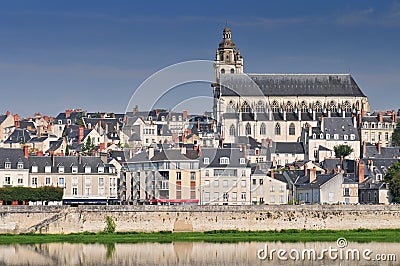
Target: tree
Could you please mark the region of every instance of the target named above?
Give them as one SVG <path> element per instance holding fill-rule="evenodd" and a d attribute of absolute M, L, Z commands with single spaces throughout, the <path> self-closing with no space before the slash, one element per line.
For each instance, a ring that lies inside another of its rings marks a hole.
<path fill-rule="evenodd" d="M 338 158 L 344 158 L 349 155 L 353 152 L 353 148 L 351 146 L 347 145 L 339 145 L 334 147 L 335 157 Z"/>
<path fill-rule="evenodd" d="M 70 154 L 70 149 L 68 144 L 66 147 L 65 154 L 65 156 L 69 156 Z"/>
<path fill-rule="evenodd" d="M 89 137 L 88 137 L 86 142 L 82 148 L 82 153 L 85 155 L 92 155 L 93 151 L 95 151 L 96 147 L 95 146 L 92 142 L 91 138 Z"/>
<path fill-rule="evenodd" d="M 394 131 L 392 135 L 392 146 L 400 146 L 400 123 L 398 123 L 397 126 Z"/>
<path fill-rule="evenodd" d="M 393 202 L 400 202 L 400 162 L 395 162 L 388 170 L 385 176 L 385 181 L 389 184 L 389 188 L 391 193 L 393 197 Z"/>

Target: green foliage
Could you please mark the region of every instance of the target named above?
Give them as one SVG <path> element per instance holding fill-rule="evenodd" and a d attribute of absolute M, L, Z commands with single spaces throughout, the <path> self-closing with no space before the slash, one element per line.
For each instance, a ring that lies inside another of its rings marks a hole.
<path fill-rule="evenodd" d="M 23 187 L 5 187 L 0 189 L 0 200 L 9 201 L 61 201 L 63 196 L 63 189 L 58 187 L 41 187 L 37 188 Z"/>
<path fill-rule="evenodd" d="M 388 170 L 385 176 L 385 181 L 388 182 L 390 191 L 393 197 L 393 202 L 400 202 L 400 162 L 395 162 Z"/>
<path fill-rule="evenodd" d="M 80 126 L 84 126 L 83 116 L 82 114 L 78 114 L 76 117 L 75 122 L 75 124 Z"/>
<path fill-rule="evenodd" d="M 85 155 L 89 156 L 93 154 L 93 151 L 97 150 L 96 149 L 95 145 L 92 142 L 91 138 L 89 137 L 88 137 L 86 142 L 82 148 L 82 152 L 84 156 Z"/>
<path fill-rule="evenodd" d="M 65 152 L 65 156 L 69 156 L 70 152 L 69 144 L 68 146 L 67 144 Z"/>
<path fill-rule="evenodd" d="M 115 233 L 116 229 L 116 224 L 113 219 L 109 216 L 106 216 L 106 225 L 103 231 L 105 233 Z"/>
<path fill-rule="evenodd" d="M 400 146 L 400 123 L 398 123 L 397 126 L 394 131 L 392 135 L 392 145 L 395 146 Z"/>
<path fill-rule="evenodd" d="M 339 145 L 334 147 L 335 157 L 338 158 L 343 158 L 349 155 L 353 152 L 353 148 L 351 146 L 347 145 Z"/>

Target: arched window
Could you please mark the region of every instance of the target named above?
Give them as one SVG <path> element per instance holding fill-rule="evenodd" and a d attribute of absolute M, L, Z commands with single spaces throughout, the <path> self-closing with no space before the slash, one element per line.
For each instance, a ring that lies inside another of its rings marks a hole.
<path fill-rule="evenodd" d="M 277 101 L 273 101 L 271 107 L 273 113 L 278 113 L 279 111 L 279 105 Z"/>
<path fill-rule="evenodd" d="M 221 69 L 221 74 L 224 74 L 225 73 L 225 69 Z"/>
<path fill-rule="evenodd" d="M 302 101 L 301 104 L 301 112 L 306 113 L 308 111 L 308 107 L 305 101 Z"/>
<path fill-rule="evenodd" d="M 266 127 L 264 123 L 262 123 L 260 127 L 260 135 L 266 135 Z"/>
<path fill-rule="evenodd" d="M 275 126 L 275 135 L 281 135 L 281 128 L 279 123 L 278 122 Z"/>
<path fill-rule="evenodd" d="M 234 125 L 231 125 L 229 131 L 230 136 L 236 136 L 236 130 Z"/>
<path fill-rule="evenodd" d="M 343 111 L 347 112 L 347 113 L 351 112 L 351 105 L 349 101 L 345 101 L 343 105 Z"/>
<path fill-rule="evenodd" d="M 322 104 L 318 101 L 316 102 L 315 102 L 314 106 L 314 110 L 317 112 L 322 112 Z"/>
<path fill-rule="evenodd" d="M 246 135 L 251 135 L 251 125 L 248 123 L 247 122 L 245 129 Z"/>
<path fill-rule="evenodd" d="M 264 105 L 262 101 L 259 101 L 256 107 L 256 111 L 259 113 L 261 113 L 265 112 L 265 110 Z"/>
<path fill-rule="evenodd" d="M 233 74 L 234 72 L 234 70 L 235 69 L 231 68 L 230 73 Z"/>
<path fill-rule="evenodd" d="M 227 104 L 226 112 L 229 113 L 234 113 L 236 110 L 234 102 L 230 101 L 228 105 Z"/>
<path fill-rule="evenodd" d="M 335 102 L 333 101 L 331 101 L 328 106 L 328 109 L 332 112 L 337 112 L 337 107 Z"/>
<path fill-rule="evenodd" d="M 289 135 L 295 135 L 295 127 L 294 123 L 291 123 L 289 127 Z"/>
<path fill-rule="evenodd" d="M 286 112 L 290 113 L 293 112 L 293 105 L 289 100 L 286 104 L 285 108 Z"/>
<path fill-rule="evenodd" d="M 248 103 L 246 102 L 248 101 L 244 101 L 242 105 L 241 110 L 243 113 L 250 113 L 250 107 Z"/>

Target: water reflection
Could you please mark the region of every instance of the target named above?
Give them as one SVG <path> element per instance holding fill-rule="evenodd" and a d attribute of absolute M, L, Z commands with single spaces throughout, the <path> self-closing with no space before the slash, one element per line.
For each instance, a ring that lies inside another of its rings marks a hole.
<path fill-rule="evenodd" d="M 323 242 L 291 243 L 263 243 L 259 242 L 239 243 L 227 243 L 177 242 L 175 243 L 151 243 L 129 244 L 80 244 L 58 243 L 26 245 L 0 245 L 0 265 L 296 265 L 300 264 L 307 265 L 399 265 L 400 253 L 400 243 L 348 243 L 348 248 L 361 250 L 371 249 L 374 254 L 397 254 L 397 262 L 382 262 L 359 260 L 361 261 L 347 261 L 331 260 L 327 257 L 321 261 L 296 262 L 292 260 L 284 261 L 275 260 L 271 261 L 260 260 L 257 255 L 257 251 L 268 246 L 269 250 L 273 249 L 298 250 L 311 249 L 320 250 L 331 246 L 337 249 L 337 243 Z"/>

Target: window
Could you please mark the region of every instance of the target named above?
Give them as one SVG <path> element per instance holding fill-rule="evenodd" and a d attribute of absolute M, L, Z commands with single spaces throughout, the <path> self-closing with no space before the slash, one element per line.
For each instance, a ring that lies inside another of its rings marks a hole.
<path fill-rule="evenodd" d="M 231 75 L 232 74 L 234 73 L 234 69 L 232 67 L 230 70 Z"/>
<path fill-rule="evenodd" d="M 205 187 L 210 187 L 210 180 L 205 180 Z"/>
<path fill-rule="evenodd" d="M 334 193 L 333 192 L 329 192 L 328 197 L 329 202 L 333 202 L 334 200 Z"/>
<path fill-rule="evenodd" d="M 229 131 L 229 135 L 232 136 L 236 136 L 236 132 L 235 127 L 234 125 L 231 125 Z"/>
<path fill-rule="evenodd" d="M 196 179 L 196 173 L 194 172 L 190 172 L 190 177 L 191 181 L 195 181 Z"/>
<path fill-rule="evenodd" d="M 17 181 L 18 185 L 22 185 L 23 184 L 23 180 L 22 176 L 18 176 L 18 180 Z"/>
<path fill-rule="evenodd" d="M 59 177 L 58 180 L 58 186 L 62 186 L 60 187 L 64 186 L 65 182 L 64 178 L 63 177 Z"/>
<path fill-rule="evenodd" d="M 353 140 L 351 141 L 355 140 L 355 134 L 351 134 L 350 136 L 350 140 Z"/>
<path fill-rule="evenodd" d="M 78 173 L 78 166 L 72 166 L 72 173 Z"/>
<path fill-rule="evenodd" d="M 284 186 L 280 186 L 280 192 L 284 192 Z"/>
<path fill-rule="evenodd" d="M 371 132 L 371 142 L 375 142 L 375 132 Z"/>
<path fill-rule="evenodd" d="M 260 135 L 266 135 L 266 127 L 264 123 L 262 123 L 260 127 Z"/>
<path fill-rule="evenodd" d="M 32 173 L 37 173 L 38 171 L 38 166 L 34 165 L 32 167 Z"/>
<path fill-rule="evenodd" d="M 72 195 L 78 195 L 78 188 L 74 187 L 73 189 L 72 187 Z"/>
<path fill-rule="evenodd" d="M 11 177 L 7 176 L 5 178 L 5 185 L 10 185 L 11 183 Z"/>
<path fill-rule="evenodd" d="M 315 112 L 321 112 L 322 110 L 322 104 L 318 101 L 314 104 L 314 108 Z"/>
<path fill-rule="evenodd" d="M 246 164 L 246 159 L 244 158 L 240 158 L 240 164 Z"/>
<path fill-rule="evenodd" d="M 246 176 L 246 170 L 242 170 L 241 176 L 244 177 Z"/>
<path fill-rule="evenodd" d="M 23 162 L 18 162 L 17 167 L 17 169 L 23 169 L 24 167 L 24 166 Z"/>
<path fill-rule="evenodd" d="M 98 196 L 104 196 L 105 192 L 105 188 L 103 187 L 99 187 L 98 190 Z"/>
<path fill-rule="evenodd" d="M 176 172 L 176 180 L 179 181 L 181 180 L 181 172 Z"/>
<path fill-rule="evenodd" d="M 257 180 L 256 179 L 252 179 L 252 184 L 255 185 L 257 184 Z"/>
<path fill-rule="evenodd" d="M 85 173 L 91 173 L 91 166 L 85 166 Z"/>
<path fill-rule="evenodd" d="M 289 127 L 289 135 L 295 135 L 295 127 L 294 123 L 291 123 Z"/>
<path fill-rule="evenodd" d="M 180 162 L 176 162 L 175 165 L 176 170 L 177 169 L 181 169 L 180 164 Z"/>
<path fill-rule="evenodd" d="M 348 140 L 348 135 L 344 135 L 344 140 Z"/>
<path fill-rule="evenodd" d="M 208 177 L 209 177 L 209 170 L 205 170 L 205 176 Z"/>
<path fill-rule="evenodd" d="M 351 112 L 351 106 L 349 102 L 350 101 L 345 101 L 345 103 L 343 105 L 343 111 L 348 113 Z"/>
<path fill-rule="evenodd" d="M 37 177 L 32 177 L 32 184 L 33 186 L 37 186 Z"/>
<path fill-rule="evenodd" d="M 387 131 L 385 134 L 385 141 L 389 141 L 389 134 Z"/>
<path fill-rule="evenodd" d="M 233 187 L 237 187 L 237 180 L 232 180 L 233 183 Z"/>
<path fill-rule="evenodd" d="M 45 173 L 51 173 L 51 166 L 45 166 Z"/>
<path fill-rule="evenodd" d="M 246 180 L 241 180 L 241 185 L 242 187 L 246 187 Z"/>
<path fill-rule="evenodd" d="M 301 112 L 306 113 L 308 109 L 307 105 L 305 101 L 302 101 L 301 104 Z"/>
<path fill-rule="evenodd" d="M 330 140 L 330 134 L 328 132 L 326 135 L 326 139 L 329 140 Z"/>
<path fill-rule="evenodd" d="M 279 105 L 277 101 L 273 101 L 271 107 L 273 113 L 275 113 L 279 112 Z"/>
<path fill-rule="evenodd" d="M 223 187 L 226 187 L 224 188 L 228 187 L 228 180 L 223 180 Z"/>
<path fill-rule="evenodd" d="M 275 190 L 274 186 L 271 186 L 270 188 L 270 192 L 274 192 Z"/>
<path fill-rule="evenodd" d="M 281 135 L 281 128 L 279 123 L 278 122 L 275 126 L 275 135 Z"/>
<path fill-rule="evenodd" d="M 344 192 L 344 196 L 350 196 L 350 192 L 349 188 L 345 188 Z"/>
<path fill-rule="evenodd" d="M 259 101 L 256 107 L 256 111 L 259 113 L 265 112 L 265 110 L 264 105 L 262 101 Z"/>
<path fill-rule="evenodd" d="M 78 179 L 76 176 L 72 178 L 72 186 L 77 186 L 78 184 Z"/>
<path fill-rule="evenodd" d="M 259 184 L 262 185 L 263 185 L 263 183 L 264 179 L 259 179 Z"/>
<path fill-rule="evenodd" d="M 232 192 L 232 199 L 233 201 L 237 201 L 237 192 Z"/>
<path fill-rule="evenodd" d="M 279 203 L 284 203 L 284 196 L 280 195 L 279 198 Z"/>
<path fill-rule="evenodd" d="M 219 180 L 215 180 L 214 183 L 214 187 L 219 187 Z"/>
<path fill-rule="evenodd" d="M 209 164 L 209 158 L 207 157 L 206 156 L 203 160 L 204 165 L 205 164 Z"/>
<path fill-rule="evenodd" d="M 219 193 L 218 192 L 214 192 L 214 200 L 218 200 L 219 197 Z"/>
<path fill-rule="evenodd" d="M 204 201 L 209 202 L 210 200 L 210 193 L 209 192 L 205 192 L 204 195 Z"/>
<path fill-rule="evenodd" d="M 242 192 L 241 194 L 241 198 L 242 200 L 246 200 L 246 192 Z"/>
<path fill-rule="evenodd" d="M 166 162 L 165 165 L 165 169 L 170 169 L 170 162 Z"/>
<path fill-rule="evenodd" d="M 90 187 L 92 184 L 92 178 L 90 177 L 86 177 L 85 180 L 85 185 L 86 187 Z"/>
<path fill-rule="evenodd" d="M 98 166 L 98 173 L 104 173 L 104 166 Z"/>
<path fill-rule="evenodd" d="M 225 74 L 225 69 L 221 69 L 221 74 Z"/>
<path fill-rule="evenodd" d="M 337 140 L 339 139 L 339 135 L 338 134 L 334 134 L 334 139 Z"/>
<path fill-rule="evenodd" d="M 99 177 L 98 181 L 98 185 L 99 187 L 103 187 L 104 185 L 104 178 L 103 177 Z"/>
<path fill-rule="evenodd" d="M 249 104 L 245 101 L 244 101 L 241 107 L 241 112 L 246 113 L 250 113 L 251 110 Z"/>
<path fill-rule="evenodd" d="M 247 135 L 251 135 L 251 127 L 249 123 L 247 123 L 245 129 L 245 134 Z"/>
<path fill-rule="evenodd" d="M 229 196 L 227 192 L 225 192 L 224 194 L 223 192 L 223 197 L 224 201 L 228 201 Z"/>
<path fill-rule="evenodd" d="M 275 203 L 275 197 L 276 196 L 272 195 L 270 197 L 270 203 Z"/>
<path fill-rule="evenodd" d="M 227 157 L 224 157 L 220 158 L 220 164 L 229 164 L 229 158 Z"/>
<path fill-rule="evenodd" d="M 292 113 L 293 111 L 293 104 L 289 101 L 288 101 L 285 107 L 285 111 L 289 113 Z"/>
<path fill-rule="evenodd" d="M 334 101 L 331 101 L 328 106 L 328 109 L 332 111 L 330 112 L 336 112 L 337 109 L 336 104 Z"/>
<path fill-rule="evenodd" d="M 50 177 L 46 177 L 45 180 L 45 182 L 46 186 L 50 186 L 51 184 L 51 178 Z"/>

